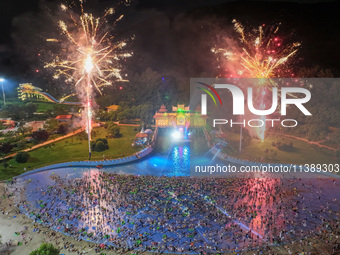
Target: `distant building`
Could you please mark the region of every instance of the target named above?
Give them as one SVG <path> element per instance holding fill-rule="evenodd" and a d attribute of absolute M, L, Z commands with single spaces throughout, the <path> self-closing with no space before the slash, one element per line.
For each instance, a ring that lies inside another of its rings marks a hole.
<path fill-rule="evenodd" d="M 201 115 L 199 107 L 196 108 L 195 111 L 190 111 L 189 107 L 184 105 L 172 106 L 172 112 L 168 113 L 165 105 L 162 105 L 160 109 L 155 113 L 154 117 L 156 126 L 161 127 L 181 127 L 185 128 L 194 127 L 205 127 L 206 123 L 207 116 Z"/>
<path fill-rule="evenodd" d="M 72 123 L 72 121 L 73 115 L 60 115 L 55 118 L 58 122 L 64 122 L 69 124 L 70 126 Z"/>
<path fill-rule="evenodd" d="M 120 105 L 111 105 L 107 107 L 106 108 L 107 112 L 116 111 L 118 110 L 119 106 Z"/>
<path fill-rule="evenodd" d="M 25 123 L 25 127 L 31 127 L 33 132 L 39 130 L 39 129 L 43 129 L 45 122 L 46 121 L 31 121 L 33 122 L 29 122 Z"/>
<path fill-rule="evenodd" d="M 16 126 L 16 122 L 12 120 L 10 119 L 12 118 L 0 118 L 0 122 L 3 123 L 1 124 L 7 127 L 14 127 Z"/>

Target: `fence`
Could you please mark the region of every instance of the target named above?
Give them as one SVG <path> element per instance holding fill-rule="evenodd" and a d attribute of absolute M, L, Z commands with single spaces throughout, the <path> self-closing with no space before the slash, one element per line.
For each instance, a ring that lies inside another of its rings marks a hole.
<path fill-rule="evenodd" d="M 66 167 L 94 167 L 99 165 L 106 166 L 111 166 L 123 164 L 132 162 L 140 159 L 150 154 L 153 150 L 154 149 L 150 146 L 132 155 L 127 157 L 109 160 L 95 161 L 86 160 L 84 161 L 77 161 L 61 163 L 50 165 L 26 172 L 16 177 L 21 177 L 34 173 L 46 170 L 61 168 Z"/>

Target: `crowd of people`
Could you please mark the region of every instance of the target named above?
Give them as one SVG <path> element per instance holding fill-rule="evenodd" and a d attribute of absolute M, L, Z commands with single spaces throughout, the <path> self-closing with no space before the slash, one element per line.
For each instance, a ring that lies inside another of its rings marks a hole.
<path fill-rule="evenodd" d="M 272 245 L 284 245 L 291 244 L 313 246 L 322 239 L 326 245 L 332 245 L 334 250 L 340 249 L 337 237 L 339 230 L 339 193 L 336 181 L 328 179 L 284 179 L 262 178 L 206 178 L 141 176 L 112 174 L 93 169 L 83 173 L 81 178 L 74 179 L 69 176 L 58 176 L 54 172 L 50 173 L 53 185 L 44 183 L 38 180 L 28 179 L 25 188 L 30 185 L 33 194 L 27 194 L 27 198 L 21 200 L 17 205 L 20 211 L 30 216 L 34 221 L 74 238 L 95 243 L 98 250 L 111 249 L 117 251 L 137 250 L 144 251 L 192 253 L 223 253 L 231 251 L 257 250 L 261 251 Z"/>

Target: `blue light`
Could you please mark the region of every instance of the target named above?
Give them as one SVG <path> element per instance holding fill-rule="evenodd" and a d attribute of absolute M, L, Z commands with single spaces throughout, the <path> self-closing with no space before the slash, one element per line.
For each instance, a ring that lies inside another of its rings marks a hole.
<path fill-rule="evenodd" d="M 149 166 L 152 167 L 162 168 L 166 166 L 169 162 L 167 158 L 162 157 L 158 156 L 154 156 L 149 159 Z"/>
<path fill-rule="evenodd" d="M 174 157 L 178 157 L 179 151 L 179 150 L 178 146 L 175 146 L 173 150 L 173 155 Z"/>
<path fill-rule="evenodd" d="M 184 156 L 188 156 L 189 154 L 189 148 L 188 147 L 184 147 Z"/>

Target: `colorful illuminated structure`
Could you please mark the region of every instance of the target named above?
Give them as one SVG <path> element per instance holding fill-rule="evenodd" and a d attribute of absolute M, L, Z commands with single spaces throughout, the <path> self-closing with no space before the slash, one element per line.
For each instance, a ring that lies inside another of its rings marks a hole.
<path fill-rule="evenodd" d="M 61 4 L 60 9 L 69 15 L 69 18 L 58 22 L 62 37 L 60 38 L 48 38 L 47 41 L 60 44 L 63 50 L 55 54 L 53 61 L 45 64 L 45 68 L 53 69 L 55 73 L 53 77 L 56 79 L 63 77 L 66 83 L 73 85 L 76 91 L 77 95 L 85 109 L 86 116 L 83 116 L 84 121 L 86 118 L 86 129 L 88 136 L 89 160 L 91 157 L 91 145 L 90 147 L 92 124 L 92 105 L 94 90 L 102 96 L 102 87 L 106 86 L 110 86 L 115 82 L 126 82 L 126 75 L 121 75 L 121 60 L 131 56 L 133 54 L 122 50 L 128 44 L 124 40 L 114 41 L 114 36 L 110 34 L 116 23 L 122 19 L 125 15 L 120 15 L 115 21 L 113 25 L 109 25 L 108 15 L 112 15 L 116 13 L 114 8 L 107 9 L 102 17 L 96 17 L 91 13 L 84 12 L 84 5 L 85 1 L 79 0 L 80 14 L 74 12 L 76 5 L 73 1 L 74 6 Z"/>
<path fill-rule="evenodd" d="M 223 45 L 224 47 L 213 47 L 211 51 L 227 60 L 226 66 L 229 73 L 228 77 L 259 78 L 259 82 L 254 86 L 256 95 L 255 102 L 257 109 L 264 110 L 268 105 L 267 101 L 272 99 L 267 98 L 273 88 L 278 86 L 274 81 L 268 78 L 294 77 L 292 71 L 291 60 L 296 54 L 301 45 L 300 41 L 291 43 L 285 41 L 278 33 L 281 24 L 271 26 L 261 25 L 256 28 L 248 27 L 243 26 L 241 23 L 234 19 L 233 21 L 235 30 L 239 36 L 240 45 L 232 48 L 227 45 Z M 263 142 L 264 140 L 266 125 L 256 128 L 257 135 Z M 266 124 L 266 116 L 261 116 L 261 120 Z"/>
<path fill-rule="evenodd" d="M 65 98 L 70 97 L 68 96 L 63 98 L 59 100 L 55 99 L 54 97 L 47 93 L 42 91 L 42 89 L 34 86 L 30 83 L 22 83 L 24 84 L 19 84 L 18 91 L 18 98 L 24 101 L 25 100 L 29 98 L 36 98 L 41 99 L 43 98 L 49 101 L 50 102 L 62 104 L 75 105 L 81 105 L 81 103 L 79 102 L 72 102 L 64 101 Z"/>
<path fill-rule="evenodd" d="M 201 111 L 198 106 L 194 111 L 190 111 L 189 107 L 184 105 L 172 106 L 172 112 L 168 113 L 168 111 L 163 104 L 160 109 L 156 112 L 153 118 L 155 119 L 155 124 L 157 127 L 164 128 L 171 127 L 181 129 L 187 129 L 190 127 L 206 127 L 206 122 L 207 116 L 199 114 Z"/>

